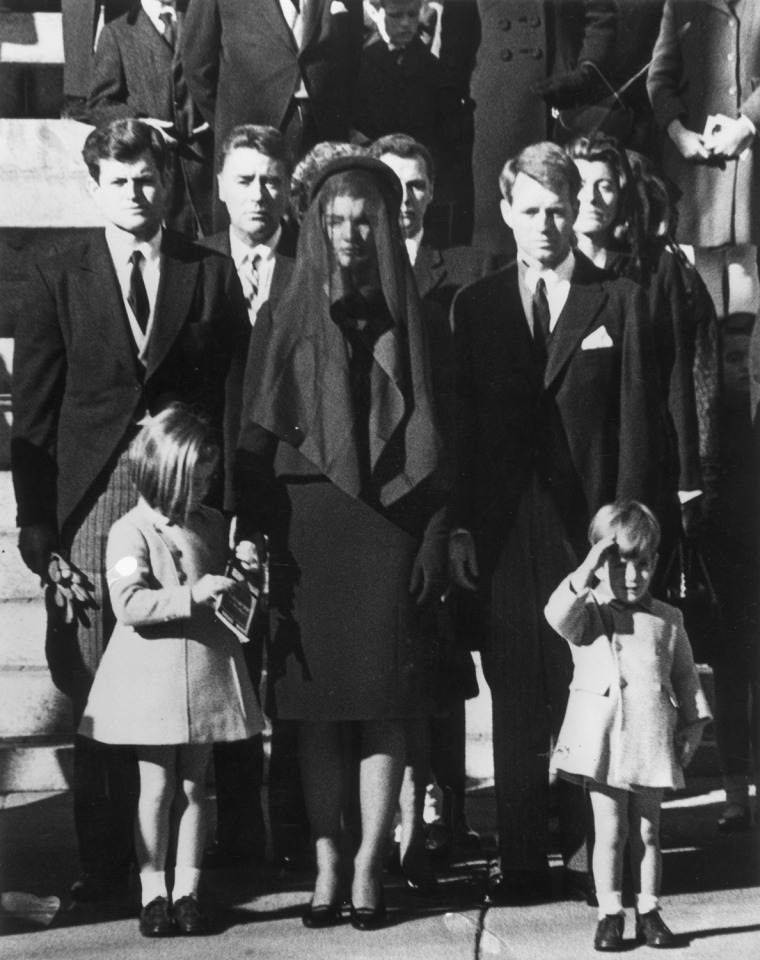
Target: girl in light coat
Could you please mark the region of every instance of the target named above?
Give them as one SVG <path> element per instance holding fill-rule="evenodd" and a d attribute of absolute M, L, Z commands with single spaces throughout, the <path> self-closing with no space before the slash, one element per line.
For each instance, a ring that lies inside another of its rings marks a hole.
<path fill-rule="evenodd" d="M 661 857 L 659 842 L 660 809 L 665 789 L 684 787 L 683 770 L 695 752 L 710 714 L 698 677 L 680 611 L 649 596 L 649 583 L 656 564 L 660 534 L 658 521 L 642 503 L 620 501 L 599 509 L 589 528 L 591 550 L 581 566 L 558 586 L 544 610 L 549 624 L 572 645 L 574 672 L 566 715 L 551 763 L 560 776 L 588 783 L 595 824 L 593 871 L 599 904 L 599 921 L 594 944 L 596 949 L 610 951 L 623 949 L 622 869 L 624 847 L 629 840 L 634 870 L 640 872 L 636 916 L 636 938 L 656 947 L 672 946 L 675 938 L 659 916 Z"/>
<path fill-rule="evenodd" d="M 206 933 L 207 922 L 198 905 L 197 896 L 205 827 L 204 800 L 206 771 L 214 742 L 246 739 L 262 730 L 262 716 L 241 654 L 239 641 L 213 614 L 214 601 L 233 587 L 234 581 L 222 575 L 227 543 L 223 516 L 202 504 L 216 467 L 219 452 L 205 423 L 180 404 L 173 404 L 144 425 L 130 448 L 130 472 L 140 498 L 138 505 L 114 524 L 109 535 L 106 557 L 110 598 L 117 622 L 94 681 L 79 732 L 105 743 L 135 745 L 140 773 L 140 794 L 136 831 L 136 848 L 142 888 L 141 933 L 145 936 Z M 173 905 L 168 896 L 165 872 L 171 831 L 177 836 Z"/>

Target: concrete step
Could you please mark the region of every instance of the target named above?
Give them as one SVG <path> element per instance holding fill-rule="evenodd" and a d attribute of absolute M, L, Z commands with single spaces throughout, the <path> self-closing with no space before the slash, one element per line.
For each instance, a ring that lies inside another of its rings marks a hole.
<path fill-rule="evenodd" d="M 21 669 L 46 666 L 45 648 L 46 614 L 41 594 L 39 599 L 0 602 L 0 669 Z"/>
<path fill-rule="evenodd" d="M 46 738 L 52 736 L 67 736 L 71 734 L 72 724 L 70 701 L 53 686 L 47 666 L 0 667 L 0 703 L 4 704 L 0 716 L 0 740 L 19 738 Z"/>
<path fill-rule="evenodd" d="M 0 227 L 33 228 L 59 228 L 101 226 L 101 222 L 89 195 L 87 185 L 89 176 L 81 158 L 81 151 L 85 138 L 93 127 L 72 120 L 38 119 L 0 119 Z"/>
<path fill-rule="evenodd" d="M 6 740 L 0 743 L 0 793 L 23 792 L 34 792 L 69 789 L 73 781 L 73 747 L 69 737 L 42 743 L 36 743 L 23 740 Z"/>
<path fill-rule="evenodd" d="M 0 9 L 0 118 L 56 118 L 60 116 L 63 100 L 63 65 L 64 59 L 61 12 L 11 11 Z"/>
<path fill-rule="evenodd" d="M 8 470 L 0 470 L 0 607 L 3 601 L 30 600 L 39 600 L 41 593 L 38 578 L 25 567 L 19 553 L 17 544 L 18 536 L 16 525 L 16 506 L 11 475 Z M 0 430 L 0 442 L 3 434 Z"/>

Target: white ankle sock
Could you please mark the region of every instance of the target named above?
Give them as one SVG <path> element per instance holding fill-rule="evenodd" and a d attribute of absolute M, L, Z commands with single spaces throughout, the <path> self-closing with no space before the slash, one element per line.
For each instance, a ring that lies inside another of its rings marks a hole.
<path fill-rule="evenodd" d="M 140 872 L 142 905 L 145 906 L 151 902 L 157 897 L 167 897 L 167 892 L 166 879 L 164 871 L 158 871 L 146 870 Z"/>
<path fill-rule="evenodd" d="M 622 899 L 622 892 L 618 891 L 612 891 L 602 892 L 597 889 L 598 909 L 599 920 L 608 915 L 623 914 Z"/>
<path fill-rule="evenodd" d="M 192 867 L 185 867 L 175 866 L 175 878 L 173 890 L 173 900 L 176 901 L 185 896 L 193 896 L 197 901 L 200 875 L 200 869 Z"/>
<path fill-rule="evenodd" d="M 657 896 L 650 894 L 638 893 L 636 899 L 636 909 L 639 914 L 643 914 L 658 910 L 659 908 L 659 899 Z"/>

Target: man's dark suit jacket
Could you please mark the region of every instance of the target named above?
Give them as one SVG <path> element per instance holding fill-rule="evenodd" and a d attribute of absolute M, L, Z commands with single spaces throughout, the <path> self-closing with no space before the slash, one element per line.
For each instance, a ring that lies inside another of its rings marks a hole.
<path fill-rule="evenodd" d="M 194 0 L 190 5 L 183 25 L 182 52 L 189 91 L 214 130 L 219 144 L 235 124 L 267 124 L 282 129 L 294 95 L 304 75 L 316 126 L 321 139 L 346 140 L 349 133 L 349 97 L 359 68 L 363 25 L 362 3 L 355 0 L 308 0 L 303 44 L 300 51 L 283 16 L 279 0 Z"/>
<path fill-rule="evenodd" d="M 227 382 L 227 399 L 225 413 L 225 447 L 227 458 L 225 473 L 227 485 L 225 492 L 225 505 L 234 513 L 234 498 L 232 482 L 232 466 L 239 437 L 248 362 L 248 347 L 250 343 L 250 327 L 249 323 L 245 348 L 235 355 Z M 291 276 L 296 253 L 297 232 L 284 222 L 281 236 L 274 253 L 274 266 L 266 308 L 273 308 L 277 303 Z M 201 241 L 203 246 L 230 257 L 230 230 L 221 230 Z"/>
<path fill-rule="evenodd" d="M 31 272 L 26 313 L 16 328 L 14 366 L 14 417 L 11 452 L 19 525 L 46 524 L 61 532 L 74 513 L 80 509 L 136 420 L 146 411 L 154 413 L 171 401 L 183 401 L 203 409 L 218 427 L 222 426 L 225 382 L 231 359 L 249 327 L 246 308 L 232 262 L 167 231 L 163 236 L 161 276 L 146 365 L 140 364 L 104 231 L 92 231 L 83 240 L 37 264 Z"/>
<path fill-rule="evenodd" d="M 452 308 L 458 413 L 456 429 L 456 482 L 450 517 L 452 527 L 470 530 L 475 538 L 481 577 L 491 575 L 512 526 L 520 499 L 536 471 L 549 484 L 573 541 L 581 550 L 590 518 L 598 508 L 617 497 L 636 498 L 657 508 L 664 425 L 651 332 L 643 290 L 629 280 L 610 280 L 583 256 L 578 254 L 568 299 L 550 340 L 545 370 L 535 362 L 533 340 L 520 297 L 517 265 L 511 265 L 459 291 Z M 596 331 L 598 347 L 584 350 L 583 342 Z"/>
<path fill-rule="evenodd" d="M 214 137 L 210 127 L 203 130 L 204 118 L 190 97 L 184 82 L 175 83 L 175 71 L 182 68 L 175 61 L 175 55 L 138 2 L 123 16 L 106 24 L 100 35 L 94 60 L 87 119 L 96 126 L 121 118 L 153 118 L 170 122 L 175 126 L 167 132 L 179 142 L 176 154 L 179 161 L 174 171 L 174 189 L 167 215 L 171 224 L 186 233 L 192 231 L 194 212 L 204 233 L 210 229 L 212 209 Z"/>

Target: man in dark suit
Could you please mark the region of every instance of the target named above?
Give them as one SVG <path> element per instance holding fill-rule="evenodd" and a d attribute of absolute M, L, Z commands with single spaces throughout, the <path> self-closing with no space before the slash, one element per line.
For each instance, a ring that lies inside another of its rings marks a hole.
<path fill-rule="evenodd" d="M 289 148 L 282 134 L 271 126 L 242 125 L 234 127 L 220 146 L 218 179 L 220 200 L 225 204 L 230 220 L 229 228 L 203 240 L 203 245 L 232 258 L 247 303 L 251 328 L 262 308 L 275 306 L 291 275 L 294 262 L 296 242 L 295 231 L 286 220 L 293 163 Z M 217 845 L 209 860 L 220 864 L 249 862 L 260 858 L 264 850 L 265 830 L 261 799 L 264 754 L 261 735 L 244 742 L 214 746 L 217 801 Z M 273 721 L 269 776 L 269 814 L 275 858 L 286 867 L 302 859 L 308 847 L 309 833 L 298 774 L 294 726 L 285 721 Z M 227 422 L 229 449 L 236 448 L 247 353 L 236 356 L 228 383 Z M 256 690 L 261 683 L 263 642 L 267 640 L 264 621 L 258 623 L 261 634 L 245 647 L 246 659 Z"/>
<path fill-rule="evenodd" d="M 47 582 L 51 551 L 61 552 L 91 587 L 94 605 L 75 608 L 72 620 L 55 603 L 53 584 L 48 589 L 47 654 L 54 683 L 71 698 L 76 724 L 83 711 L 95 671 L 114 624 L 105 581 L 105 546 L 110 525 L 137 501 L 127 470 L 127 448 L 144 419 L 174 401 L 184 401 L 205 412 L 221 433 L 224 413 L 225 381 L 232 356 L 247 336 L 247 314 L 233 266 L 228 260 L 161 228 L 167 159 L 162 135 L 143 121 L 119 120 L 90 133 L 82 153 L 91 175 L 91 192 L 107 226 L 37 264 L 29 280 L 28 307 L 16 330 L 13 385 L 14 417 L 11 451 L 21 554 L 27 566 Z M 71 891 L 80 900 L 102 899 L 124 890 L 129 868 L 134 811 L 129 754 L 77 736 L 74 754 L 74 809 L 83 873 Z"/>
<path fill-rule="evenodd" d="M 455 489 L 451 509 L 450 567 L 455 584 L 478 592 L 484 672 L 492 692 L 495 776 L 501 869 L 491 878 L 489 894 L 493 902 L 531 901 L 549 896 L 548 844 L 549 754 L 564 714 L 573 666 L 567 645 L 547 626 L 542 610 L 551 592 L 584 553 L 589 519 L 600 506 L 619 497 L 639 499 L 657 508 L 659 468 L 664 446 L 651 333 L 643 291 L 628 280 L 610 280 L 570 245 L 581 179 L 576 167 L 560 148 L 545 142 L 527 148 L 505 166 L 501 179 L 503 216 L 515 234 L 518 262 L 461 290 L 453 302 L 457 404 Z M 565 891 L 573 897 L 589 893 L 584 839 L 583 799 L 580 788 L 560 780 L 558 794 Z"/>
<path fill-rule="evenodd" d="M 221 142 L 234 126 L 244 123 L 273 125 L 284 133 L 296 158 L 302 156 L 319 140 L 349 140 L 349 101 L 351 88 L 357 75 L 361 53 L 363 20 L 361 0 L 215 0 L 191 3 L 183 26 L 182 51 L 189 90 Z"/>
<path fill-rule="evenodd" d="M 137 0 L 128 12 L 104 26 L 97 43 L 89 94 L 88 121 L 97 126 L 119 118 L 133 117 L 142 118 L 163 132 L 170 147 L 171 163 L 170 189 L 164 218 L 169 226 L 193 237 L 210 234 L 213 203 L 213 132 L 189 96 L 179 49 L 179 39 L 184 13 L 175 7 L 174 0 Z"/>

